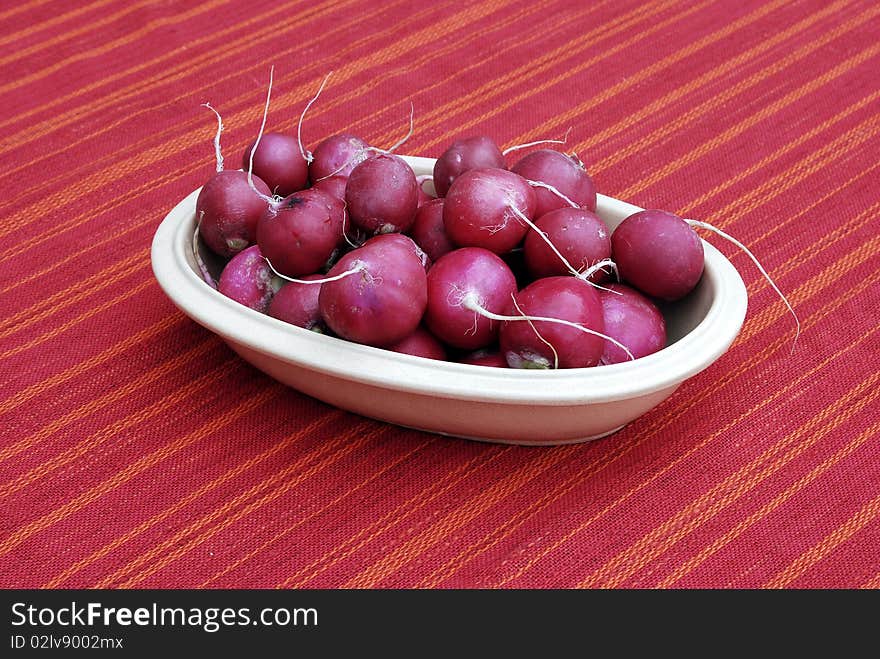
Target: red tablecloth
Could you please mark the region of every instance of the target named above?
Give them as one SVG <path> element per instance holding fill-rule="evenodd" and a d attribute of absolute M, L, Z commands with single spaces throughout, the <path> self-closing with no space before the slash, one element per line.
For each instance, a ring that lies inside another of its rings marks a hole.
<path fill-rule="evenodd" d="M 0 9 L 0 232 L 0 359 L 0 586 L 39 587 L 878 587 L 880 580 L 880 449 L 878 442 L 880 262 L 880 136 L 880 5 L 870 0 L 806 1 L 405 2 L 153 2 L 29 0 Z M 212 174 L 214 117 L 199 105 L 210 100 L 224 115 L 223 151 L 233 164 L 257 132 L 271 64 L 277 73 L 269 128 L 289 131 L 326 72 L 335 74 L 303 125 L 308 145 L 343 129 L 388 146 L 405 133 L 412 100 L 417 128 L 403 152 L 436 157 L 456 136 L 486 133 L 505 146 L 566 133 L 604 194 L 714 222 L 751 246 L 795 305 L 804 330 L 792 356 L 793 318 L 745 256 L 721 244 L 749 285 L 750 309 L 741 335 L 728 353 L 652 412 L 606 440 L 559 448 L 516 448 L 432 436 L 349 415 L 285 388 L 241 361 L 220 340 L 176 311 L 152 277 L 148 250 L 153 233 L 168 209 Z"/>

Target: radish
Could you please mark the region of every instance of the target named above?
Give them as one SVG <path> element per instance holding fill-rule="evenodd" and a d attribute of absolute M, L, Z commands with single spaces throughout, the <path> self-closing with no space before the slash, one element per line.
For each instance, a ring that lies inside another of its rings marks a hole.
<path fill-rule="evenodd" d="M 454 250 L 455 246 L 447 236 L 443 221 L 443 199 L 432 199 L 420 207 L 416 214 L 412 225 L 409 230 L 409 234 L 413 239 L 425 252 L 432 261 L 438 260 L 441 256 Z"/>
<path fill-rule="evenodd" d="M 649 355 L 662 349 L 666 344 L 666 331 L 664 318 L 655 304 L 639 292 L 623 284 L 615 283 L 610 285 L 608 291 L 599 291 L 599 296 L 602 306 L 604 325 L 604 332 L 628 348 L 633 357 L 637 358 Z M 601 359 L 601 364 L 610 364 L 628 361 L 629 357 L 623 350 L 613 343 L 606 341 Z"/>
<path fill-rule="evenodd" d="M 375 151 L 371 149 L 370 145 L 360 138 L 346 133 L 341 133 L 327 138 L 317 145 L 313 154 L 313 159 L 309 166 L 309 177 L 313 185 L 328 178 L 338 176 L 347 178 L 355 167 L 363 161 L 376 155 Z"/>
<path fill-rule="evenodd" d="M 261 254 L 258 246 L 254 245 L 245 249 L 233 257 L 226 265 L 221 274 L 218 286 L 220 292 L 230 298 L 250 308 L 260 312 L 265 312 L 272 298 L 282 285 L 284 281 L 274 275 Z"/>
<path fill-rule="evenodd" d="M 336 175 L 321 179 L 313 184 L 312 189 L 320 190 L 332 196 L 344 201 L 345 195 L 345 189 L 347 182 L 347 177 Z"/>
<path fill-rule="evenodd" d="M 242 159 L 242 170 L 248 170 L 252 155 L 253 159 L 253 174 L 265 182 L 272 193 L 283 197 L 308 187 L 308 164 L 302 155 L 299 143 L 294 136 L 276 132 L 263 134 L 258 146 L 256 140 L 246 149 Z"/>
<path fill-rule="evenodd" d="M 470 353 L 459 359 L 459 363 L 484 366 L 493 367 L 508 368 L 507 362 L 503 355 L 498 350 L 482 349 Z"/>
<path fill-rule="evenodd" d="M 362 246 L 344 255 L 329 272 L 327 280 L 321 286 L 319 302 L 322 317 L 331 330 L 347 340 L 380 347 L 397 343 L 413 332 L 421 321 L 427 302 L 427 288 L 425 267 L 419 255 L 420 250 L 410 238 L 397 234 L 375 236 Z"/>
<path fill-rule="evenodd" d="M 581 161 L 575 157 L 548 149 L 542 149 L 528 154 L 511 167 L 511 171 L 530 181 L 539 188 L 536 192 L 536 207 L 533 217 L 538 218 L 552 210 L 574 205 L 592 211 L 596 211 L 596 188 Z"/>
<path fill-rule="evenodd" d="M 548 244 L 548 239 L 576 270 L 581 271 L 590 266 L 610 258 L 611 254 L 611 243 L 608 230 L 603 221 L 594 213 L 584 209 L 567 207 L 556 209 L 541 216 L 535 223 L 536 227 L 545 234 L 546 240 L 533 230 L 527 234 L 524 245 L 525 262 L 532 277 L 536 278 L 569 274 L 569 270 L 566 264 Z M 589 277 L 590 281 L 601 283 L 607 279 L 607 273 L 599 268 Z"/>
<path fill-rule="evenodd" d="M 535 193 L 526 181 L 518 175 L 503 169 L 491 168 L 471 170 L 464 173 L 455 180 L 445 198 L 443 216 L 446 233 L 454 243 L 462 247 L 482 247 L 498 254 L 508 252 L 519 244 L 529 230 L 528 225 L 521 220 L 522 216 L 533 217 L 536 200 Z"/>
<path fill-rule="evenodd" d="M 392 154 L 381 154 L 362 162 L 353 169 L 346 185 L 345 197 L 352 223 L 371 234 L 396 233 L 405 231 L 412 225 L 418 205 L 418 186 L 414 173 L 404 160 Z"/>
<path fill-rule="evenodd" d="M 265 198 L 269 193 L 269 188 L 259 177 L 253 177 L 251 186 L 246 173 L 235 170 L 227 170 L 216 173 L 203 187 L 199 193 L 196 203 L 196 216 L 199 220 L 199 230 L 202 238 L 207 246 L 218 255 L 228 258 L 240 252 L 255 241 L 257 223 L 266 206 Z"/>
<path fill-rule="evenodd" d="M 437 360 L 444 361 L 447 359 L 446 351 L 441 342 L 423 327 L 418 327 L 414 332 L 402 340 L 392 345 L 387 347 L 387 349 L 395 352 Z"/>
<path fill-rule="evenodd" d="M 428 296 L 425 323 L 434 335 L 447 344 L 467 350 L 473 350 L 487 346 L 495 341 L 498 335 L 499 323 L 478 314 L 463 304 L 466 299 L 473 299 L 482 308 L 490 312 L 499 313 L 506 308 L 517 289 L 515 277 L 503 260 L 492 252 L 481 248 L 461 248 L 446 254 L 439 259 L 428 272 L 427 281 Z"/>
<path fill-rule="evenodd" d="M 319 306 L 320 282 L 324 279 L 320 274 L 305 276 L 304 281 L 319 282 L 318 286 L 295 282 L 287 283 L 277 291 L 270 303 L 267 310 L 268 315 L 296 326 L 322 333 L 326 332 L 326 328 L 320 314 Z"/>
<path fill-rule="evenodd" d="M 488 168 L 506 169 L 504 158 L 498 147 L 491 138 L 484 136 L 475 136 L 455 141 L 436 161 L 433 170 L 433 176 L 434 184 L 438 197 L 445 197 L 452 183 L 462 174 L 470 170 Z"/>
<path fill-rule="evenodd" d="M 508 321 L 502 325 L 499 336 L 501 351 L 512 368 L 570 368 L 591 367 L 598 364 L 603 354 L 605 341 L 602 305 L 596 290 L 579 279 L 568 276 L 557 276 L 537 280 L 515 295 L 507 310 Z M 522 322 L 514 322 L 518 313 Z"/>

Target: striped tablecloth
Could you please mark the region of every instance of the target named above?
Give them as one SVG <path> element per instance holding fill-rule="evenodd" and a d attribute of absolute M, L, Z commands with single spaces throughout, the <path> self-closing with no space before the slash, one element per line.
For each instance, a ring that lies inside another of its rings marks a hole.
<path fill-rule="evenodd" d="M 878 587 L 880 583 L 880 358 L 880 184 L 880 4 L 870 0 L 506 2 L 205 1 L 25 0 L 0 7 L 0 310 L 0 587 Z M 565 134 L 605 194 L 712 222 L 750 244 L 795 305 L 804 331 L 792 356 L 793 319 L 745 256 L 722 245 L 747 282 L 751 305 L 742 333 L 728 353 L 655 410 L 612 437 L 584 445 L 535 449 L 482 444 L 404 430 L 339 411 L 281 386 L 237 358 L 220 340 L 176 311 L 151 276 L 150 239 L 168 209 L 212 174 L 214 117 L 199 105 L 210 100 L 225 117 L 224 154 L 235 163 L 256 134 L 270 65 L 277 67 L 269 128 L 289 131 L 326 72 L 335 73 L 303 127 L 307 144 L 344 130 L 386 146 L 405 133 L 412 100 L 416 129 L 403 152 L 436 157 L 455 137 L 485 133 L 504 146 Z"/>

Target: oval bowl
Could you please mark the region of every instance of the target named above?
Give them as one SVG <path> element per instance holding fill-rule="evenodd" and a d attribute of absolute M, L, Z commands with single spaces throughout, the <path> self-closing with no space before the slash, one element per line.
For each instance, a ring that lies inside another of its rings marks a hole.
<path fill-rule="evenodd" d="M 195 190 L 172 209 L 155 232 L 151 252 L 154 275 L 164 292 L 188 317 L 221 337 L 241 357 L 276 380 L 327 403 L 358 414 L 415 429 L 483 441 L 529 445 L 555 445 L 596 439 L 613 433 L 667 399 L 681 383 L 710 366 L 728 349 L 740 330 L 747 310 L 747 293 L 739 273 L 719 251 L 704 241 L 705 271 L 697 288 L 682 301 L 663 307 L 669 342 L 664 350 L 631 362 L 585 369 L 535 370 L 505 369 L 435 361 L 360 345 L 299 328 L 242 306 L 213 289 L 201 277 L 191 248 L 196 224 L 195 207 L 199 190 Z M 597 212 L 611 230 L 639 207 L 599 194 Z M 417 175 L 432 173 L 434 160 L 421 157 L 404 157 Z"/>

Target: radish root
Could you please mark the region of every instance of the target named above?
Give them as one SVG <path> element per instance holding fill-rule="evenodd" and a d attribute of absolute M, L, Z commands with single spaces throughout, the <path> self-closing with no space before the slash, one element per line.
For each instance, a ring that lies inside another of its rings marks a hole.
<path fill-rule="evenodd" d="M 502 151 L 502 155 L 505 156 L 514 151 L 544 144 L 566 144 L 569 135 L 572 129 L 570 126 L 564 135 L 563 139 L 559 140 L 550 139 L 535 141 L 527 143 L 510 146 Z"/>
<path fill-rule="evenodd" d="M 306 160 L 307 163 L 311 163 L 314 160 L 312 152 L 304 149 L 301 136 L 301 131 L 304 118 L 311 105 L 317 100 L 333 72 L 331 70 L 325 77 L 322 82 L 313 98 L 307 103 L 301 114 L 297 128 L 297 138 L 302 157 Z"/>
<path fill-rule="evenodd" d="M 253 181 L 253 165 L 254 155 L 262 138 L 267 120 L 268 113 L 274 76 L 274 65 L 270 67 L 270 77 L 261 125 L 258 135 L 253 147 L 250 151 L 249 157 L 248 176 L 248 182 L 249 186 L 258 197 L 266 202 L 272 208 L 276 208 L 281 199 L 280 197 L 273 197 L 260 192 L 256 187 Z"/>
<path fill-rule="evenodd" d="M 205 103 L 201 105 L 207 108 L 213 112 L 216 116 L 218 124 L 217 130 L 213 142 L 215 151 L 216 165 L 216 170 L 218 173 L 223 171 L 224 167 L 224 160 L 221 151 L 220 138 L 224 127 L 222 122 L 222 118 L 218 111 L 209 103 Z"/>
<path fill-rule="evenodd" d="M 321 284 L 340 280 L 344 278 L 360 272 L 366 272 L 366 264 L 360 261 L 355 261 L 352 267 L 340 274 L 330 277 L 314 280 L 306 280 L 289 277 L 277 271 L 272 264 L 268 257 L 264 256 L 263 257 L 272 272 L 278 277 L 286 281 L 302 284 Z"/>

